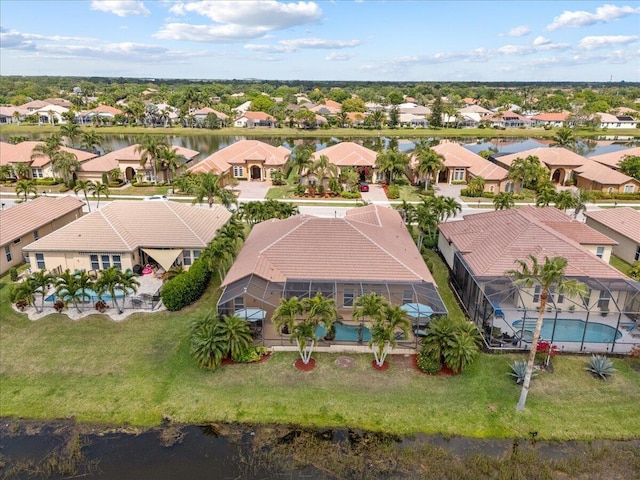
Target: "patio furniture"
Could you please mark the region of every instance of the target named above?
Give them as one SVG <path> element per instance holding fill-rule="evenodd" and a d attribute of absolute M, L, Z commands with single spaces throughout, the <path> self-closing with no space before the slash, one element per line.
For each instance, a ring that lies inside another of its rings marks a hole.
<path fill-rule="evenodd" d="M 505 318 L 504 313 L 499 302 L 492 302 L 492 305 L 494 309 L 495 316 L 498 317 Z"/>

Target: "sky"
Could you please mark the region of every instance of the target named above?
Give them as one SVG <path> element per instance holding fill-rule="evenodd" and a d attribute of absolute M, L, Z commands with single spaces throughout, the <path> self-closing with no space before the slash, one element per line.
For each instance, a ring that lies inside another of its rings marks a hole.
<path fill-rule="evenodd" d="M 284 1 L 268 0 L 200 1 L 0 0 L 0 75 L 31 75 L 201 79 L 328 80 L 357 81 L 545 81 L 640 82 L 640 1 L 488 1 L 478 0 L 420 1 L 386 0 Z"/>

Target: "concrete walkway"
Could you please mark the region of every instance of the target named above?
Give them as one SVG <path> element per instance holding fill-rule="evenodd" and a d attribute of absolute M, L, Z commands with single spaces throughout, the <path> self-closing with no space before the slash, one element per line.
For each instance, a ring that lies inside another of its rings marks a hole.
<path fill-rule="evenodd" d="M 243 202 L 259 200 L 265 200 L 268 191 L 272 186 L 271 181 L 239 181 L 237 186 L 233 190 L 238 193 L 238 200 Z"/>

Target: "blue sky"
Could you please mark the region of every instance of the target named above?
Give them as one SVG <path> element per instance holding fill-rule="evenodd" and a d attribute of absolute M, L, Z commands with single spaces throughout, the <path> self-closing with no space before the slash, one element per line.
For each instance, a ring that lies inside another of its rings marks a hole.
<path fill-rule="evenodd" d="M 295 80 L 472 81 L 640 81 L 640 3 L 636 1 L 446 1 L 277 1 L 273 0 L 197 1 L 109 1 L 1 0 L 0 5 L 0 74 L 5 75 L 113 76 L 156 78 L 218 79 L 249 78 Z"/>

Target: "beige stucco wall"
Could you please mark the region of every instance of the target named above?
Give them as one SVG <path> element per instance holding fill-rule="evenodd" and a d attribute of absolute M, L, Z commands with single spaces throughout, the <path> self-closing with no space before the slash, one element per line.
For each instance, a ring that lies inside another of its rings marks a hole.
<path fill-rule="evenodd" d="M 438 240 L 438 247 L 446 262 L 450 270 L 452 270 L 454 261 L 455 249 L 454 245 L 449 243 L 447 239 L 440 233 Z"/>
<path fill-rule="evenodd" d="M 601 257 L 605 262 L 609 263 L 610 261 L 612 251 L 612 247 L 609 245 L 596 245 L 582 244 L 583 247 L 594 255 L 596 255 L 598 247 L 602 247 L 604 248 L 602 257 Z"/>
<path fill-rule="evenodd" d="M 39 252 L 44 254 L 45 270 L 50 271 L 58 269 L 62 271 L 68 269 L 72 272 L 78 270 L 84 270 L 88 271 L 92 269 L 89 253 L 79 252 Z M 132 252 L 125 252 L 119 253 L 115 252 L 110 254 L 110 263 L 112 266 L 112 255 L 120 255 L 121 259 L 122 270 L 132 269 L 135 264 L 139 263 Z M 30 252 L 29 260 L 32 271 L 39 271 L 36 258 L 36 252 Z"/>
<path fill-rule="evenodd" d="M 5 244 L 0 247 L 0 274 L 4 273 L 14 266 L 22 264 L 24 260 L 23 248 L 35 241 L 34 235 L 35 229 L 22 236 L 19 243 L 14 244 L 12 240 L 9 244 L 11 251 L 12 261 L 8 262 L 6 258 L 5 249 Z M 82 216 L 82 209 L 78 208 L 72 212 L 52 220 L 50 223 L 43 225 L 37 229 L 39 237 L 40 238 L 74 221 Z"/>
<path fill-rule="evenodd" d="M 635 256 L 636 250 L 640 244 L 634 241 L 610 228 L 591 218 L 587 217 L 586 220 L 586 224 L 598 231 L 618 242 L 620 244 L 613 247 L 612 252 L 613 254 L 629 263 L 633 263 L 635 260 Z"/>
<path fill-rule="evenodd" d="M 602 184 L 598 182 L 588 180 L 580 177 L 578 173 L 576 185 L 579 188 L 587 190 L 598 190 L 604 193 L 625 193 L 625 186 L 629 185 L 633 185 L 633 192 L 630 193 L 636 193 L 640 192 L 640 183 L 635 181 L 630 181 L 620 185 L 608 184 Z"/>

